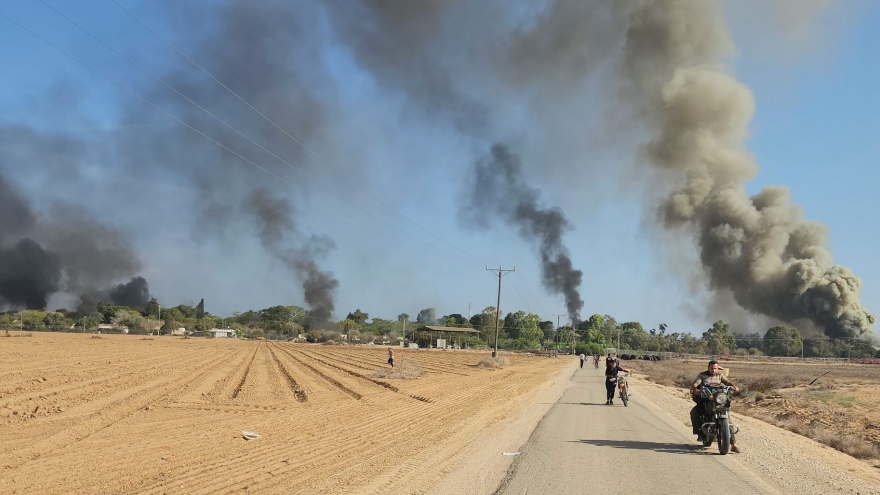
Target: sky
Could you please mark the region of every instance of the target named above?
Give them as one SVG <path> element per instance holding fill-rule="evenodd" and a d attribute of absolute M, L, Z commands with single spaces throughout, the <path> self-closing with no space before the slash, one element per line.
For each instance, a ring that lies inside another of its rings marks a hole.
<path fill-rule="evenodd" d="M 497 303 L 498 268 L 513 269 L 502 277 L 501 311 L 527 311 L 561 323 L 596 313 L 697 335 L 722 318 L 737 331 L 760 331 L 781 322 L 833 336 L 876 335 L 871 314 L 880 310 L 880 261 L 872 254 L 880 236 L 871 219 L 877 211 L 880 107 L 878 64 L 880 5 L 867 1 L 747 1 L 577 2 L 569 1 L 297 2 L 0 1 L 0 199 L 0 279 L 0 310 L 44 303 L 45 309 L 70 308 L 125 290 L 136 299 L 149 294 L 165 306 L 205 301 L 207 311 L 221 316 L 280 304 L 304 306 L 333 321 L 356 309 L 387 320 L 433 307 L 437 314 L 475 314 Z M 742 249 L 775 250 L 782 229 L 791 241 L 780 259 L 742 261 Z M 36 260 L 44 260 L 26 299 L 12 281 Z M 728 189 L 746 191 L 730 211 L 713 210 Z M 826 280 L 843 281 L 852 291 L 829 303 Z M 741 240 L 717 247 L 719 218 Z M 818 260 L 797 273 L 816 277 L 795 283 L 787 278 L 803 259 Z M 709 177 L 713 193 L 704 198 L 692 187 Z M 753 205 L 780 204 L 783 221 Z"/>

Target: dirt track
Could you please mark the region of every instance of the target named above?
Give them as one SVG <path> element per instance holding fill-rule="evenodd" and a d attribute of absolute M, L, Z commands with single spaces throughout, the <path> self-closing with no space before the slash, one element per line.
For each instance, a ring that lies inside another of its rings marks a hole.
<path fill-rule="evenodd" d="M 572 364 L 570 360 L 517 356 L 501 370 L 475 366 L 485 353 L 395 349 L 396 366 L 423 369 L 421 378 L 408 380 L 376 378 L 373 373 L 387 368 L 387 348 L 321 346 L 226 339 L 191 339 L 125 336 L 34 333 L 32 337 L 0 338 L 0 493 L 88 494 L 107 493 L 211 493 L 425 493 L 442 481 L 446 474 L 458 470 L 491 439 L 503 438 L 504 427 L 536 402 L 537 394 L 558 382 Z M 241 437 L 243 429 L 261 434 L 262 438 L 248 442 Z M 531 410 L 536 424 L 541 411 Z M 534 427 L 522 422 L 520 429 Z"/>

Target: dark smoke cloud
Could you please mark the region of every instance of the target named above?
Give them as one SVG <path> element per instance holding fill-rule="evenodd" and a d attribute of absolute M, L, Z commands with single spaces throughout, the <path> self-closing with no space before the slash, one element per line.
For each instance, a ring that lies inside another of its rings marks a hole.
<path fill-rule="evenodd" d="M 116 305 L 125 306 L 135 308 L 142 308 L 146 307 L 150 299 L 149 287 L 147 281 L 142 277 L 134 277 L 127 283 L 120 283 L 114 288 L 104 291 L 106 299 Z"/>
<path fill-rule="evenodd" d="M 580 321 L 579 315 L 584 303 L 578 291 L 582 278 L 582 271 L 574 269 L 569 252 L 562 239 L 563 234 L 572 227 L 560 208 L 540 208 L 539 203 L 539 191 L 529 186 L 523 181 L 521 159 L 502 145 L 496 143 L 491 150 L 491 155 L 476 162 L 473 179 L 466 202 L 460 212 L 460 218 L 464 221 L 487 229 L 492 218 L 499 217 L 511 225 L 519 228 L 519 234 L 525 241 L 537 241 L 541 262 L 542 285 L 552 293 L 564 295 L 568 313 L 574 323 Z"/>
<path fill-rule="evenodd" d="M 80 295 L 80 303 L 77 310 L 80 313 L 86 314 L 95 312 L 97 304 L 103 302 L 108 302 L 114 305 L 131 307 L 132 308 L 145 308 L 148 304 L 150 299 L 149 284 L 142 276 L 132 277 L 129 282 L 103 288 L 99 290 L 92 290 Z"/>
<path fill-rule="evenodd" d="M 58 291 L 61 278 L 60 262 L 52 253 L 47 252 L 37 243 L 30 238 L 20 239 L 12 248 L 0 249 L 0 305 L 5 305 L 17 308 L 40 309 L 45 308 L 50 295 Z"/>
<path fill-rule="evenodd" d="M 31 231 L 36 223 L 36 217 L 24 197 L 0 174 L 0 243 L 9 238 Z"/>
<path fill-rule="evenodd" d="M 67 293 L 81 296 L 98 293 L 98 288 L 121 278 L 128 277 L 141 268 L 141 261 L 122 233 L 98 222 L 82 207 L 67 204 L 55 203 L 42 216 L 35 213 L 25 197 L 0 174 L 0 307 L 45 309 L 50 297 L 57 293 Z M 134 297 L 134 292 L 146 291 L 146 281 L 138 276 L 139 282 L 120 286 L 128 296 L 118 296 L 119 300 L 139 303 L 142 298 Z M 11 163 L 25 168 L 27 164 L 39 159 L 40 150 L 36 149 L 33 156 L 21 155 Z M 85 309 L 89 312 L 94 311 L 94 306 Z"/>
<path fill-rule="evenodd" d="M 861 306 L 858 296 L 861 280 L 846 268 L 835 265 L 827 246 L 825 226 L 805 220 L 786 187 L 766 187 L 750 198 L 745 191 L 745 185 L 759 170 L 745 147 L 748 123 L 754 114 L 754 99 L 749 89 L 726 72 L 718 62 L 733 49 L 717 4 L 698 0 L 643 1 L 630 13 L 630 25 L 626 38 L 624 71 L 628 79 L 630 95 L 639 103 L 640 112 L 653 136 L 644 151 L 648 161 L 666 172 L 676 185 L 660 210 L 662 221 L 669 228 L 683 227 L 694 232 L 700 249 L 700 258 L 712 288 L 731 291 L 737 303 L 747 310 L 788 322 L 807 319 L 830 336 L 859 336 L 871 334 L 876 317 Z"/>
<path fill-rule="evenodd" d="M 449 27 L 455 23 L 455 10 L 462 2 L 443 0 L 408 2 L 378 0 L 368 0 L 360 2 L 331 3 L 329 7 L 340 37 L 354 52 L 359 62 L 377 78 L 382 86 L 393 92 L 408 95 L 415 105 L 420 120 L 449 121 L 459 130 L 470 133 L 485 133 L 488 127 L 489 108 L 477 98 L 463 90 L 458 81 L 462 77 L 451 54 L 460 51 L 446 45 Z"/>
<path fill-rule="evenodd" d="M 309 308 L 307 320 L 303 322 L 306 328 L 320 328 L 327 325 L 335 308 L 334 297 L 339 284 L 330 272 L 321 270 L 315 260 L 336 248 L 331 240 L 325 237 L 315 236 L 305 238 L 299 234 L 292 215 L 293 209 L 289 202 L 284 198 L 273 196 L 267 189 L 259 189 L 252 192 L 245 204 L 245 210 L 256 218 L 260 240 L 264 247 L 274 256 L 283 262 L 296 276 L 301 281 L 305 302 Z M 292 242 L 298 242 L 297 246 L 291 246 Z"/>

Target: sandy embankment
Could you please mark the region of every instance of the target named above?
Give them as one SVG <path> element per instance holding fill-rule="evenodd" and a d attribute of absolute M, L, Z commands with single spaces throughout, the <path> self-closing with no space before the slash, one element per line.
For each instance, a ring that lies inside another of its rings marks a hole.
<path fill-rule="evenodd" d="M 731 461 L 740 463 L 783 493 L 795 493 L 799 495 L 826 495 L 833 493 L 880 494 L 880 472 L 863 462 L 814 441 L 749 417 L 734 415 L 734 422 L 742 427 L 736 442 L 743 452 L 731 455 Z M 637 378 L 632 385 L 636 395 L 650 401 L 684 424 L 689 424 L 689 414 L 692 404 L 684 390 L 659 385 Z"/>

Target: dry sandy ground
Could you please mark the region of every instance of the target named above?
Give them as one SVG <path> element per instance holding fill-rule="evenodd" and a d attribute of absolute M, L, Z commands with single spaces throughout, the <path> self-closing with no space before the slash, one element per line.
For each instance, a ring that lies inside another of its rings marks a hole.
<path fill-rule="evenodd" d="M 732 461 L 746 467 L 783 494 L 813 495 L 844 494 L 880 494 L 880 471 L 870 465 L 807 438 L 776 427 L 756 419 L 740 415 L 733 415 L 733 421 L 741 427 L 736 441 L 742 452 L 738 454 L 728 454 Z M 653 402 L 682 423 L 689 424 L 689 411 L 693 404 L 687 396 L 687 390 L 664 386 L 637 379 L 631 382 L 634 393 Z"/>
<path fill-rule="evenodd" d="M 488 353 L 395 349 L 396 365 L 410 371 L 422 369 L 420 379 L 383 378 L 387 348 L 326 346 L 219 339 L 154 338 L 35 333 L 30 337 L 0 339 L 0 494 L 240 494 L 487 494 L 495 491 L 514 457 L 502 455 L 518 451 L 539 421 L 570 384 L 577 359 L 510 355 L 511 364 L 497 370 L 476 366 Z M 879 493 L 880 477 L 874 468 L 807 439 L 750 418 L 736 418 L 743 428 L 738 441 L 744 452 L 731 457 L 783 492 L 803 495 L 837 493 Z M 690 403 L 678 390 L 635 380 L 633 389 L 684 423 Z M 242 438 L 242 430 L 257 432 L 262 438 L 249 441 Z"/>
<path fill-rule="evenodd" d="M 92 494 L 359 493 L 492 493 L 513 459 L 502 453 L 516 451 L 569 382 L 576 360 L 514 355 L 501 370 L 476 366 L 488 353 L 395 349 L 396 365 L 410 371 L 421 369 L 420 379 L 382 378 L 388 351 L 383 347 L 326 346 L 227 339 L 146 338 L 133 336 L 33 333 L 31 337 L 0 338 L 0 494 Z M 242 438 L 242 431 L 257 432 L 262 438 L 248 441 Z"/>

